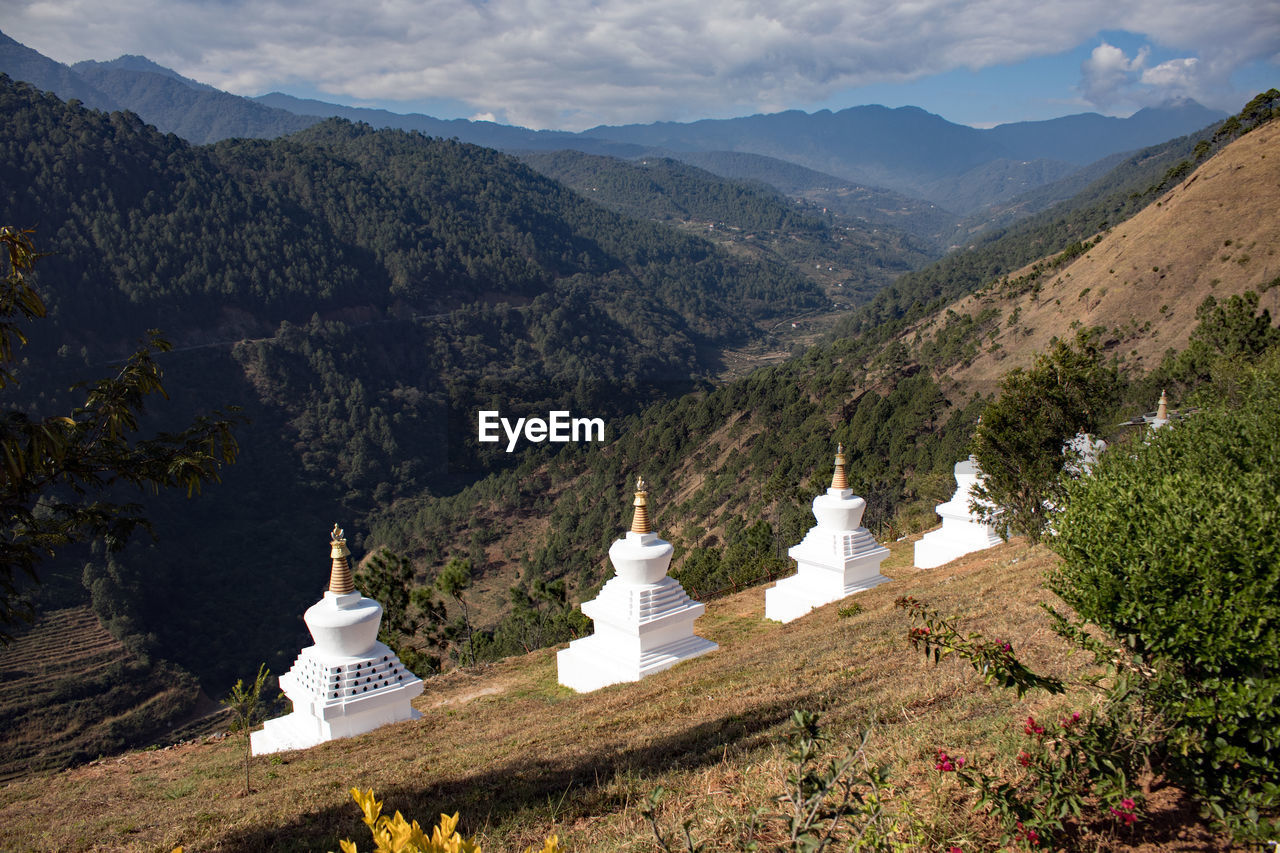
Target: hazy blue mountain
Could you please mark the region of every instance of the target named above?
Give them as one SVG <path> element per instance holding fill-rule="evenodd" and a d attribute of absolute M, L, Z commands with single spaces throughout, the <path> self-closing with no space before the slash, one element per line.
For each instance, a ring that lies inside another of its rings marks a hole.
<path fill-rule="evenodd" d="M 1126 118 L 1107 117 L 1094 113 L 1079 114 L 1042 121 L 999 125 L 986 132 L 1015 158 L 1027 159 L 1044 158 L 1085 165 L 1116 153 L 1145 147 L 1193 132 L 1225 118 L 1225 113 L 1209 109 L 1191 99 L 1181 99 L 1156 107 L 1145 108 Z"/>
<path fill-rule="evenodd" d="M 186 77 L 143 56 L 127 54 L 110 61 L 100 61 L 88 60 L 75 63 L 71 68 L 82 75 L 95 71 L 107 71 L 118 70 L 159 74 L 181 82 L 194 89 L 213 92 L 219 91 L 215 87 Z"/>
<path fill-rule="evenodd" d="M 120 105 L 102 91 L 85 80 L 69 67 L 23 45 L 0 32 L 0 72 L 14 79 L 27 82 L 43 90 L 52 91 L 64 100 L 78 99 L 89 107 L 111 111 L 121 109 Z"/>
<path fill-rule="evenodd" d="M 440 119 L 420 114 L 403 114 L 381 109 L 343 106 L 312 99 L 304 99 L 276 92 L 251 99 L 262 105 L 291 112 L 301 116 L 338 117 L 366 123 L 377 129 L 385 128 L 417 131 L 429 135 L 509 151 L 545 151 L 570 149 L 619 157 L 640 156 L 646 152 L 642 146 L 615 143 L 610 141 L 584 139 L 576 134 L 560 131 L 538 131 L 491 122 L 462 119 Z"/>
<path fill-rule="evenodd" d="M 687 123 L 663 122 L 645 125 L 603 126 L 584 131 L 585 136 L 681 151 L 739 151 L 776 157 L 847 179 L 894 188 L 961 173 L 990 160 L 1006 156 L 1005 150 L 978 130 L 958 125 L 916 107 L 888 108 L 871 104 L 833 112 L 825 110 L 810 114 L 797 111 L 730 119 L 711 119 Z"/>
<path fill-rule="evenodd" d="M 969 241 L 982 232 L 1005 227 L 1016 221 L 1044 210 L 1054 205 L 1077 196 L 1092 184 L 1110 173 L 1132 156 L 1134 152 L 1121 152 L 1101 159 L 1084 167 L 1071 172 L 1067 176 L 1033 188 L 1009 198 L 995 202 L 961 221 L 956 228 L 956 236 L 947 242 Z"/>
<path fill-rule="evenodd" d="M 197 83 L 140 57 L 122 57 L 111 62 L 82 62 L 73 67 L 81 77 L 161 131 L 174 133 L 194 143 L 203 144 L 230 138 L 273 138 L 304 129 L 318 122 L 320 118 L 299 116 Z"/>
<path fill-rule="evenodd" d="M 1049 183 L 1058 181 L 1078 171 L 1080 167 L 1073 163 L 1050 159 L 1020 160 L 1001 158 L 984 163 L 956 176 L 943 177 L 934 181 L 929 188 L 929 197 L 947 209 L 966 211 L 977 209 L 985 210 Z"/>
<path fill-rule="evenodd" d="M 830 209 L 841 216 L 863 222 L 871 226 L 884 226 L 935 239 L 953 227 L 957 219 L 956 215 L 931 202 L 883 188 L 853 182 L 776 158 L 763 155 L 729 151 L 663 152 L 665 155 L 727 178 L 763 182 L 783 193 Z"/>
<path fill-rule="evenodd" d="M 340 117 L 382 128 L 409 130 L 513 152 L 569 149 L 618 157 L 669 156 L 715 171 L 704 158 L 755 155 L 834 176 L 841 184 L 827 193 L 826 207 L 878 205 L 884 200 L 854 187 L 881 187 L 926 201 L 961 215 L 978 215 L 1019 195 L 1068 176 L 1072 170 L 1110 155 L 1155 144 L 1198 130 L 1226 116 L 1188 99 L 1142 110 L 1123 120 L 1091 113 L 978 129 L 954 123 L 916 107 L 859 106 L 837 111 L 793 111 L 737 118 L 598 127 L 579 133 L 540 131 L 498 124 L 343 106 L 276 93 L 250 100 L 218 91 L 139 56 L 124 56 L 110 62 L 83 62 L 70 69 L 6 39 L 0 45 L 0 70 L 94 106 L 128 108 L 159 128 L 201 144 L 231 137 L 274 137 L 306 128 L 322 117 Z M 767 182 L 784 191 L 823 204 L 817 186 L 786 188 L 797 180 L 774 162 L 739 159 L 726 176 Z M 947 228 L 935 213 L 909 227 L 917 233 L 939 233 Z M 889 204 L 896 217 L 909 205 Z"/>
<path fill-rule="evenodd" d="M 1112 154 L 1154 144 L 1198 130 L 1226 116 L 1189 100 L 1159 108 L 1145 109 L 1126 119 L 1087 114 L 1039 122 L 1025 122 L 984 130 L 958 125 L 915 107 L 864 106 L 809 114 L 797 111 L 722 120 L 599 127 L 583 132 L 591 137 L 685 151 L 730 151 L 760 154 L 783 159 L 848 180 L 877 185 L 918 196 L 966 214 L 1069 174 L 1069 165 L 1080 166 Z M 998 161 L 1009 161 L 994 167 L 998 180 L 992 184 L 992 164 Z"/>

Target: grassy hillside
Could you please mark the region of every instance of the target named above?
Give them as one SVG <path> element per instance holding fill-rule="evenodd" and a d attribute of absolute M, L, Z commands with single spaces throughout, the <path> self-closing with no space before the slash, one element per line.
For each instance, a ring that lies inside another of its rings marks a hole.
<path fill-rule="evenodd" d="M 842 601 L 785 626 L 763 620 L 763 587 L 712 602 L 696 631 L 720 644 L 720 650 L 639 682 L 580 696 L 558 686 L 552 648 L 468 672 L 431 679 L 416 704 L 424 718 L 351 739 L 253 762 L 254 793 L 243 796 L 242 745 L 235 738 L 131 755 L 0 787 L 0 845 L 9 850 L 166 850 L 179 843 L 197 851 L 334 850 L 340 837 L 368 841 L 346 789 L 371 787 L 387 800 L 385 808 L 425 820 L 460 809 L 464 833 L 476 835 L 488 851 L 520 850 L 555 832 L 566 849 L 576 851 L 647 851 L 656 849 L 651 830 L 639 812 L 650 791 L 660 785 L 668 791 L 659 814 L 668 831 L 689 819 L 694 837 L 722 850 L 738 849 L 748 811 L 780 792 L 788 770 L 782 739 L 794 708 L 820 711 L 837 754 L 862 730 L 870 728 L 869 759 L 891 771 L 886 805 L 898 813 L 899 839 L 910 850 L 992 849 L 993 828 L 971 814 L 969 797 L 934 768 L 936 748 L 989 768 L 1011 769 L 1026 715 L 1067 714 L 1080 697 L 1015 696 L 985 685 L 960 661 L 930 666 L 906 643 L 908 620 L 892 601 L 911 594 L 989 636 L 1009 638 L 1030 664 L 1058 676 L 1081 670 L 1083 659 L 1069 656 L 1034 603 L 1047 597 L 1040 580 L 1054 558 L 1017 541 L 927 572 L 910 568 L 911 542 L 898 542 L 883 571 L 895 580 L 854 598 L 862 612 L 841 616 Z M 1226 848 L 1198 826 L 1175 790 L 1156 788 L 1151 817 L 1107 849 L 1205 851 Z M 762 840 L 776 839 L 781 826 L 768 822 Z"/>
<path fill-rule="evenodd" d="M 1183 350 L 1197 322 L 1196 309 L 1207 295 L 1222 300 L 1250 289 L 1261 294 L 1260 306 L 1280 316 L 1280 168 L 1280 126 L 1273 122 L 1246 134 L 1198 167 L 1142 211 L 1086 240 L 1088 246 L 1060 264 L 1048 258 L 1004 277 L 904 333 L 903 340 L 917 343 L 919 354 L 967 329 L 968 349 L 955 361 L 935 363 L 962 389 L 989 391 L 1010 368 L 1028 366 L 1036 353 L 1077 326 L 1103 328 L 1106 346 L 1134 372 L 1144 372 L 1157 365 L 1169 349 Z"/>

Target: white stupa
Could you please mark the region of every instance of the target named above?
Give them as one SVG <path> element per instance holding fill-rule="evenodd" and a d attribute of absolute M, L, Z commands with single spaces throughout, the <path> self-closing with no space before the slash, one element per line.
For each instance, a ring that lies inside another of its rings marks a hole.
<path fill-rule="evenodd" d="M 704 612 L 706 606 L 690 599 L 678 581 L 667 575 L 674 547 L 650 531 L 645 482 L 641 478 L 637 483 L 634 505 L 635 511 L 630 532 L 610 546 L 609 557 L 617 574 L 603 586 L 597 598 L 581 605 L 581 611 L 594 621 L 594 634 L 573 642 L 557 654 L 559 683 L 580 692 L 589 692 L 616 683 L 636 681 L 686 660 L 718 649 L 717 644 L 694 635 L 694 620 Z"/>
<path fill-rule="evenodd" d="M 253 755 L 310 747 L 329 740 L 365 733 L 388 723 L 418 718 L 422 715 L 411 707 L 410 701 L 423 692 L 423 684 L 377 636 L 382 615 L 382 605 L 355 590 L 343 531 L 335 525 L 331 543 L 332 566 L 330 584 L 322 599 L 305 611 L 304 620 L 315 644 L 302 650 L 289 672 L 279 678 L 280 688 L 293 703 L 293 713 L 267 722 L 264 729 L 250 734 Z"/>
<path fill-rule="evenodd" d="M 797 562 L 798 574 L 783 579 L 766 591 L 765 618 L 785 622 L 793 621 L 815 608 L 889 581 L 878 569 L 889 553 L 860 523 L 867 503 L 848 487 L 843 450 L 839 445 L 831 487 L 812 501 L 812 510 L 818 524 L 810 529 L 801 543 L 789 549 L 788 554 Z"/>
<path fill-rule="evenodd" d="M 971 492 L 983 475 L 973 455 L 953 466 L 957 489 L 950 500 L 936 506 L 935 510 L 942 520 L 942 527 L 926 534 L 914 544 L 914 566 L 922 569 L 935 568 L 966 554 L 992 547 L 1003 541 L 992 526 L 982 521 L 970 508 L 970 502 L 974 499 Z"/>
<path fill-rule="evenodd" d="M 1080 432 L 1064 444 L 1062 451 L 1066 459 L 1063 466 L 1063 470 L 1072 477 L 1078 478 L 1090 475 L 1101 455 L 1108 447 L 1107 442 L 1088 433 Z"/>

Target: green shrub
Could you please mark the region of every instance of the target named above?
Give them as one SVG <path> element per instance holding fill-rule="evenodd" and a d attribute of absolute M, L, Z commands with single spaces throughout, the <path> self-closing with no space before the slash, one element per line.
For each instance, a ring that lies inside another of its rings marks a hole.
<path fill-rule="evenodd" d="M 1238 404 L 1205 411 L 1132 446 L 1104 455 L 1093 476 L 1069 485 L 1053 548 L 1065 561 L 1051 579 L 1050 587 L 1088 621 L 1100 626 L 1152 669 L 1146 698 L 1169 726 L 1167 771 L 1241 838 L 1280 838 L 1280 592 L 1280 372 L 1274 365 L 1249 373 Z"/>

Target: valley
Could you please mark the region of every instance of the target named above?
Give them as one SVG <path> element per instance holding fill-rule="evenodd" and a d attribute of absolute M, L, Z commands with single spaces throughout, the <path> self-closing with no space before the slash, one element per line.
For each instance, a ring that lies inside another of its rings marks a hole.
<path fill-rule="evenodd" d="M 1221 378 L 1187 355 L 1214 305 L 1280 312 L 1278 94 L 1262 94 L 1229 120 L 1192 102 L 1120 119 L 1080 116 L 976 131 L 915 108 L 871 107 L 565 133 L 348 110 L 348 119 L 298 112 L 320 104 L 231 96 L 138 57 L 66 67 L 1 40 L 0 73 L 21 67 L 91 100 L 72 102 L 0 74 L 0 191 L 7 224 L 32 228 L 41 256 L 33 275 L 50 315 L 30 323 L 8 400 L 21 417 L 45 417 L 74 406 L 76 383 L 115 369 L 148 328 L 161 327 L 173 348 L 158 355 L 169 399 L 145 412 L 143 430 L 158 434 L 233 406 L 241 457 L 196 497 L 136 495 L 157 529 L 121 550 L 68 549 L 42 567 L 43 585 L 25 584 L 41 620 L 0 653 L 0 719 L 7 727 L 0 840 L 40 838 L 45 846 L 222 849 L 330 845 L 357 832 L 347 786 L 372 786 L 409 814 L 462 809 L 467 830 L 500 849 L 524 847 L 557 830 L 577 849 L 642 849 L 649 834 L 636 806 L 657 783 L 669 787 L 705 835 L 725 845 L 783 767 L 778 737 L 796 706 L 819 708 L 844 740 L 865 724 L 884 733 L 875 751 L 904 780 L 892 795 L 914 812 L 904 844 L 965 840 L 964 811 L 918 769 L 936 741 L 980 755 L 1010 718 L 1065 709 L 1058 699 L 1014 700 L 980 685 L 955 665 L 931 672 L 908 657 L 895 595 L 926 594 L 1001 636 L 1026 636 L 1029 655 L 1054 671 L 1083 671 L 1049 638 L 1036 603 L 1057 557 L 1021 539 L 932 576 L 910 567 L 910 544 L 936 520 L 982 413 L 1012 369 L 1028 369 L 1053 343 L 1090 330 L 1123 377 L 1116 419 L 1152 408 L 1154 389 L 1169 387 L 1178 406 Z M 365 583 L 381 548 L 411 561 L 409 589 L 441 600 L 448 616 L 394 638 L 422 666 L 424 723 L 361 737 L 358 748 L 386 762 L 356 761 L 337 743 L 263 767 L 262 796 L 228 799 L 236 746 L 203 736 L 221 725 L 213 701 L 262 662 L 282 674 L 308 636 L 300 618 L 327 575 L 325 530 L 345 525 Z M 676 548 L 670 573 L 710 609 L 702 624 L 723 652 L 642 683 L 577 698 L 555 684 L 552 647 L 590 630 L 578 608 L 611 577 L 605 549 L 626 524 L 636 475 L 653 483 L 654 525 Z M 892 548 L 888 586 L 859 596 L 861 616 L 829 607 L 793 627 L 761 621 L 762 583 L 792 570 L 785 553 L 810 527 L 809 500 L 829 482 L 835 445 L 845 446 L 851 489 L 868 500 L 863 525 Z M 604 423 L 603 442 L 482 442 L 475 418 L 480 410 L 527 418 L 562 409 Z M 1224 842 L 1188 817 L 1175 790 L 1152 806 L 1207 851 Z M 68 796 L 87 796 L 85 813 L 40 827 L 26 812 Z M 449 598 L 434 583 L 451 563 L 464 562 L 468 586 Z M 1177 849 L 1153 824 L 1131 849 Z M 589 755 L 567 731 L 577 725 L 601 746 Z M 112 758 L 129 747 L 184 745 Z M 163 819 L 144 810 L 176 802 Z"/>

